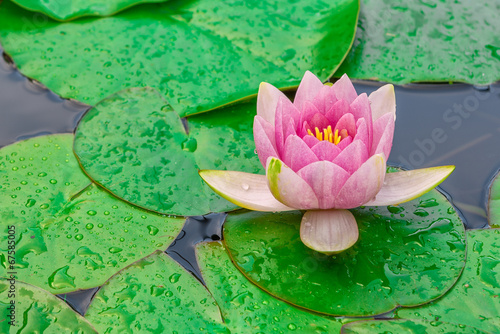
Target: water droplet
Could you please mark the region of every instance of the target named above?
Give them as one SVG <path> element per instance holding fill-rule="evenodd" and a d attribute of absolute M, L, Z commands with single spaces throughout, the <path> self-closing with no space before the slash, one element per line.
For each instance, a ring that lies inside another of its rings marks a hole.
<path fill-rule="evenodd" d="M 413 213 L 414 214 L 421 217 L 425 217 L 429 215 L 429 214 L 425 209 L 419 208 L 420 209 L 416 209 Z"/>
<path fill-rule="evenodd" d="M 53 288 L 54 289 L 61 289 L 71 287 L 75 287 L 74 280 L 75 278 L 69 275 L 68 272 L 69 267 L 68 265 L 66 266 L 58 269 L 52 273 L 48 279 L 49 286 Z"/>
<path fill-rule="evenodd" d="M 122 249 L 118 247 L 111 247 L 110 249 L 109 247 L 109 252 L 113 254 L 118 253 L 122 251 Z"/>
<path fill-rule="evenodd" d="M 41 172 L 37 175 L 40 177 L 44 177 L 47 176 L 47 173 L 43 172 Z"/>
<path fill-rule="evenodd" d="M 174 273 L 176 274 L 172 274 L 169 278 L 169 281 L 172 283 L 176 283 L 178 282 L 181 275 L 182 274 Z"/>
<path fill-rule="evenodd" d="M 25 205 L 27 207 L 32 207 L 36 204 L 36 200 L 32 199 L 28 199 Z"/>
<path fill-rule="evenodd" d="M 95 216 L 97 213 L 97 212 L 93 210 L 89 210 L 88 212 L 87 210 L 87 214 L 91 216 Z"/>
<path fill-rule="evenodd" d="M 185 151 L 192 152 L 196 151 L 197 147 L 197 142 L 195 138 L 189 138 L 182 143 L 182 149 Z"/>
<path fill-rule="evenodd" d="M 86 229 L 90 230 L 93 229 L 94 225 L 92 223 L 88 223 L 87 225 L 86 223 Z"/>
<path fill-rule="evenodd" d="M 404 208 L 400 206 L 396 206 L 390 205 L 388 206 L 387 207 L 388 211 L 394 214 L 400 213 L 404 211 Z"/>
<path fill-rule="evenodd" d="M 83 239 L 83 235 L 81 234 L 77 234 L 76 236 L 75 234 L 75 239 L 79 241 Z"/>
<path fill-rule="evenodd" d="M 292 331 L 297 329 L 297 326 L 295 324 L 291 323 L 287 326 L 289 330 L 293 330 Z"/>
<path fill-rule="evenodd" d="M 147 226 L 149 233 L 149 234 L 154 236 L 155 235 L 159 232 L 159 229 L 157 227 L 150 225 Z"/>
<path fill-rule="evenodd" d="M 52 184 L 57 184 L 57 180 L 53 179 L 51 179 L 50 182 Z"/>
<path fill-rule="evenodd" d="M 249 190 L 250 186 L 248 184 L 244 183 L 241 184 L 242 189 L 246 191 Z"/>

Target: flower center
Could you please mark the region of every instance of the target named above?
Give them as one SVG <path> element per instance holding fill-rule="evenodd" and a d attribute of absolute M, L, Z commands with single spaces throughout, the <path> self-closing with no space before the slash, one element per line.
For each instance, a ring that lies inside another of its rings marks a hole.
<path fill-rule="evenodd" d="M 328 127 L 323 129 L 323 131 L 320 131 L 317 126 L 314 128 L 315 132 L 314 133 L 309 129 L 307 130 L 308 134 L 315 137 L 319 140 L 322 141 L 328 141 L 336 145 L 338 145 L 342 139 L 348 137 L 348 133 L 346 129 L 342 129 L 339 133 L 339 130 L 337 128 L 334 133 L 330 124 Z"/>

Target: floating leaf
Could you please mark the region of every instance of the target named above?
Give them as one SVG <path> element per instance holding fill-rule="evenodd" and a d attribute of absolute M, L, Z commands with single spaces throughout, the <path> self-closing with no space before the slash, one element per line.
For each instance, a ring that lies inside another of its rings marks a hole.
<path fill-rule="evenodd" d="M 111 278 L 98 292 L 90 305 L 85 317 L 102 333 L 137 333 L 141 332 L 162 333 L 190 333 L 197 332 L 220 333 L 229 333 L 223 323 L 220 312 L 214 299 L 198 280 L 163 252 L 157 252 L 129 266 Z"/>
<path fill-rule="evenodd" d="M 443 297 L 427 305 L 418 308 L 398 310 L 397 315 L 402 318 L 420 318 L 428 320 L 437 320 L 473 326 L 492 333 L 496 333 L 500 327 L 500 263 L 500 229 L 487 229 L 485 230 L 467 230 L 467 259 L 466 266 L 462 275 L 455 286 Z"/>
<path fill-rule="evenodd" d="M 220 212 L 234 209 L 236 206 L 220 197 L 211 190 L 198 175 L 198 169 L 219 169 L 240 170 L 253 173 L 262 172 L 262 167 L 255 153 L 252 131 L 252 121 L 255 114 L 255 102 L 237 105 L 218 112 L 189 117 L 187 121 L 189 131 L 188 135 L 179 117 L 153 89 L 130 89 L 116 94 L 102 101 L 86 114 L 77 128 L 75 142 L 75 151 L 85 171 L 98 183 L 120 197 L 139 206 L 159 212 L 180 215 L 199 215 L 211 212 Z"/>
<path fill-rule="evenodd" d="M 72 152 L 73 135 L 65 134 L 34 138 L 5 147 L 0 150 L 0 229 L 2 233 L 0 240 L 0 277 L 6 277 L 9 270 L 16 270 L 18 279 L 55 293 L 61 293 L 99 286 L 120 269 L 158 249 L 165 250 L 181 229 L 185 219 L 169 218 L 140 209 L 118 199 L 91 183 L 81 170 Z M 15 240 L 15 264 L 10 263 L 8 240 Z"/>
<path fill-rule="evenodd" d="M 342 329 L 341 334 L 375 334 L 398 333 L 424 333 L 428 334 L 449 333 L 464 333 L 469 334 L 478 333 L 487 333 L 485 332 L 471 327 L 435 321 L 431 322 L 417 320 L 372 320 L 368 321 L 359 321 L 346 324 Z"/>
<path fill-rule="evenodd" d="M 5 333 L 79 333 L 83 334 L 92 333 L 97 333 L 93 327 L 85 319 L 70 308 L 65 302 L 46 291 L 20 281 L 0 279 L 0 332 Z M 9 324 L 10 321 L 14 321 L 14 325 Z"/>
<path fill-rule="evenodd" d="M 144 331 L 189 333 L 193 332 L 226 333 L 286 332 L 295 331 L 302 333 L 332 333 L 339 332 L 342 324 L 351 320 L 347 319 L 339 320 L 312 314 L 294 307 L 269 295 L 253 285 L 235 268 L 222 244 L 217 241 L 207 244 L 198 244 L 197 249 L 197 257 L 209 292 L 189 273 L 164 253 L 158 252 L 131 265 L 110 279 L 97 293 L 88 310 L 86 317 L 100 332 L 119 332 L 131 333 Z"/>
<path fill-rule="evenodd" d="M 320 316 L 292 306 L 280 300 L 276 299 L 249 282 L 238 270 L 231 261 L 228 252 L 220 242 L 197 244 L 197 258 L 203 276 L 207 286 L 218 303 L 226 323 L 232 333 L 286 333 L 295 331 L 299 333 L 338 333 L 342 324 L 353 319 L 338 319 Z"/>
<path fill-rule="evenodd" d="M 500 79 L 500 38 L 498 34 L 500 27 L 500 3 L 485 0 L 477 1 L 412 1 L 403 3 L 380 0 L 363 0 L 354 44 L 345 61 L 337 71 L 337 76 L 347 73 L 351 78 L 376 80 L 401 84 L 418 81 L 461 81 L 473 84 L 489 84 Z"/>
<path fill-rule="evenodd" d="M 32 11 L 40 12 L 56 20 L 68 20 L 84 16 L 107 16 L 138 4 L 148 3 L 163 2 L 168 0 L 75 0 L 67 1 L 55 0 L 11 0 L 15 3 L 22 7 Z"/>
<path fill-rule="evenodd" d="M 324 81 L 333 73 L 345 56 L 353 40 L 359 7 L 358 1 L 350 0 L 320 1 L 300 0 L 285 4 L 277 0 L 260 2 L 199 0 L 191 1 L 176 0 L 164 3 L 139 6 L 111 17 L 81 20 L 65 23 L 43 20 L 7 1 L 2 2 L 0 9 L 0 37 L 3 48 L 12 58 L 22 73 L 45 84 L 48 88 L 65 98 L 73 98 L 92 105 L 105 97 L 129 87 L 150 86 L 159 90 L 182 116 L 208 110 L 256 94 L 261 81 L 268 81 L 280 88 L 296 86 L 305 71 L 310 70 Z"/>
<path fill-rule="evenodd" d="M 490 226 L 495 227 L 500 227 L 500 175 L 498 172 L 491 184 L 490 189 L 488 205 L 488 218 Z"/>
<path fill-rule="evenodd" d="M 397 206 L 360 208 L 351 210 L 358 223 L 360 234 L 358 242 L 349 250 L 333 256 L 328 256 L 309 249 L 300 240 L 299 229 L 302 213 L 297 212 L 274 214 L 243 211 L 229 214 L 224 227 L 224 240 L 231 255 L 238 268 L 255 284 L 279 298 L 308 309 L 333 315 L 363 316 L 384 313 L 398 306 L 414 306 L 428 302 L 442 295 L 455 283 L 463 268 L 465 260 L 465 234 L 463 224 L 451 205 L 442 194 L 434 190 L 417 199 Z"/>

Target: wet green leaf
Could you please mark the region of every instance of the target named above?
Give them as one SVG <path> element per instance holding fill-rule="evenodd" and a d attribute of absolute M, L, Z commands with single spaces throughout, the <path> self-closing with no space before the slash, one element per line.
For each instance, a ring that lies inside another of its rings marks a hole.
<path fill-rule="evenodd" d="M 158 2 L 163 2 L 168 0 L 70 0 L 63 1 L 59 0 L 11 0 L 15 3 L 22 7 L 32 11 L 40 12 L 56 20 L 68 20 L 84 16 L 106 16 L 111 15 L 124 9 L 138 4 Z"/>
<path fill-rule="evenodd" d="M 272 294 L 295 305 L 323 313 L 335 315 L 362 316 L 384 313 L 398 306 L 414 306 L 428 302 L 442 295 L 455 283 L 463 268 L 465 260 L 465 235 L 463 224 L 451 205 L 442 194 L 434 190 L 419 198 L 397 206 L 351 209 L 357 220 L 360 232 L 359 240 L 352 248 L 334 256 L 328 256 L 309 249 L 300 240 L 299 229 L 302 212 L 295 212 L 274 214 L 243 211 L 229 214 L 224 227 L 224 240 L 231 255 L 237 266 L 251 281 Z"/>
<path fill-rule="evenodd" d="M 401 2 L 378 0 L 362 0 L 357 32 L 354 44 L 345 61 L 337 71 L 336 77 L 346 73 L 352 78 L 385 81 L 399 84 L 423 81 L 459 81 L 474 84 L 489 84 L 500 79 L 500 37 L 498 33 L 500 29 L 500 3 L 495 1 L 415 1 Z"/>
<path fill-rule="evenodd" d="M 360 321 L 347 324 L 342 329 L 341 334 L 375 334 L 398 333 L 412 333 L 417 334 L 421 333 L 432 334 L 445 333 L 452 334 L 459 333 L 472 334 L 487 333 L 472 327 L 435 321 L 431 322 L 416 320 L 374 320 L 370 321 Z"/>
<path fill-rule="evenodd" d="M 73 135 L 63 134 L 35 138 L 13 144 L 0 150 L 0 229 L 2 233 L 0 239 L 0 277 L 6 277 L 9 270 L 14 269 L 21 280 L 55 293 L 61 293 L 99 286 L 120 269 L 158 249 L 165 250 L 183 226 L 184 219 L 166 217 L 137 208 L 116 198 L 90 182 L 80 168 L 72 152 Z M 9 263 L 12 259 L 7 253 L 15 250 L 14 263 Z M 9 248 L 8 240 L 15 240 L 15 248 Z"/>
<path fill-rule="evenodd" d="M 472 326 L 494 333 L 498 332 L 500 324 L 500 229 L 487 229 L 483 230 L 467 230 L 467 259 L 466 266 L 462 275 L 455 286 L 443 297 L 425 306 L 413 309 L 404 309 L 398 310 L 397 315 L 402 318 L 417 318 L 444 321 Z"/>
<path fill-rule="evenodd" d="M 500 227 L 500 175 L 498 172 L 490 186 L 490 190 L 488 204 L 488 215 L 489 225 L 493 227 Z"/>
<path fill-rule="evenodd" d="M 85 316 L 101 333 L 142 333 L 146 332 L 157 333 L 229 333 L 225 327 L 215 300 L 197 279 L 164 253 L 159 251 L 129 266 L 111 278 L 99 291 L 94 298 Z"/>
<path fill-rule="evenodd" d="M 187 118 L 188 135 L 179 117 L 153 89 L 130 89 L 116 94 L 102 101 L 85 115 L 77 129 L 75 141 L 75 151 L 85 171 L 97 182 L 119 197 L 142 207 L 159 212 L 180 215 L 199 215 L 211 212 L 220 212 L 235 209 L 235 205 L 221 198 L 208 187 L 198 174 L 198 169 L 218 169 L 239 170 L 253 173 L 262 172 L 262 167 L 254 151 L 252 123 L 255 112 L 255 101 L 230 107 L 217 112 L 194 116 Z"/>
<path fill-rule="evenodd" d="M 65 302 L 46 291 L 20 281 L 0 279 L 0 333 L 78 333 L 82 334 L 93 333 L 97 333 L 93 327 L 85 319 L 70 308 Z M 14 321 L 14 326 L 11 326 L 10 321 Z M 11 318 L 10 315 L 14 315 L 14 319 Z M 15 297 L 11 296 L 14 292 Z"/>
<path fill-rule="evenodd" d="M 342 324 L 353 319 L 337 319 L 310 313 L 306 311 L 292 306 L 271 296 L 248 281 L 233 264 L 225 247 L 219 241 L 197 245 L 197 259 L 206 284 L 221 309 L 223 317 L 231 333 L 316 333 L 338 333 Z"/>
<path fill-rule="evenodd" d="M 300 0 L 284 4 L 279 0 L 259 1 L 245 1 L 177 0 L 159 4 L 142 5 L 110 17 L 60 23 L 39 17 L 7 1 L 2 2 L 0 9 L 0 38 L 3 48 L 12 58 L 22 73 L 41 82 L 59 95 L 93 105 L 103 98 L 129 87 L 150 86 L 158 89 L 180 115 L 187 115 L 212 109 L 257 93 L 260 82 L 266 81 L 280 88 L 296 86 L 307 69 L 326 81 L 343 59 L 353 40 L 359 5 L 357 0 L 338 0 L 325 2 L 318 0 Z"/>

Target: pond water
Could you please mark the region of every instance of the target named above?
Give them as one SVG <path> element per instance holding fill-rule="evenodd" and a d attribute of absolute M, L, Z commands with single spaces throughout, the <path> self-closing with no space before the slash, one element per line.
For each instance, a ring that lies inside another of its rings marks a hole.
<path fill-rule="evenodd" d="M 500 154 L 498 148 L 500 141 L 500 83 L 485 87 L 475 87 L 463 84 L 418 84 L 396 87 L 397 115 L 394 143 L 388 163 L 411 169 L 452 164 L 456 166 L 456 170 L 441 186 L 462 214 L 467 228 L 481 228 L 487 226 L 486 207 L 489 183 L 500 166 Z M 76 102 L 64 100 L 46 89 L 22 76 L 6 59 L 0 59 L 0 147 L 31 137 L 48 134 L 72 132 L 88 107 Z M 194 244 L 203 240 L 220 240 L 221 228 L 225 214 L 213 214 L 206 217 L 191 217 L 176 241 L 166 251 L 201 280 L 194 254 Z M 65 299 L 79 312 L 83 314 L 97 288 L 86 291 L 60 296 Z M 369 82 L 356 82 L 357 93 L 372 92 L 382 84 Z"/>

